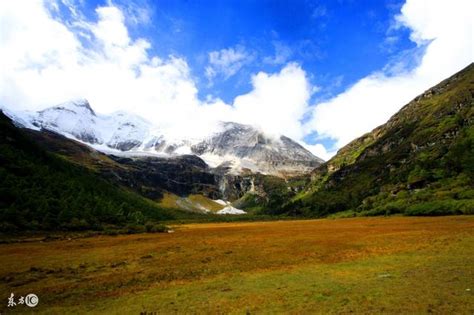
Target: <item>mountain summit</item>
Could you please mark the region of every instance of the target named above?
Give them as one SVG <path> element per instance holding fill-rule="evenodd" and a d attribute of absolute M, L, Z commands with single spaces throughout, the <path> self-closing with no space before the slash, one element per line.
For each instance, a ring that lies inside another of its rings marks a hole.
<path fill-rule="evenodd" d="M 222 125 L 222 131 L 216 133 L 191 147 L 192 152 L 202 158 L 209 164 L 214 167 L 225 166 L 235 169 L 241 169 L 246 168 L 252 171 L 261 171 L 262 173 L 273 174 L 288 175 L 306 173 L 325 162 L 321 159 L 316 157 L 310 152 L 294 141 L 287 137 L 283 136 L 276 138 L 270 137 L 252 126 L 230 122 L 225 122 L 220 124 Z"/>
<path fill-rule="evenodd" d="M 191 154 L 199 156 L 209 165 L 224 173 L 238 174 L 250 172 L 267 174 L 285 177 L 308 173 L 324 162 L 300 145 L 288 137 L 282 136 L 275 138 L 252 126 L 233 122 L 219 122 L 217 129 L 210 136 L 199 139 L 176 139 L 170 135 L 165 134 L 156 126 L 138 116 L 123 112 L 116 112 L 109 115 L 102 115 L 95 113 L 87 100 L 82 99 L 65 103 L 36 112 L 5 112 L 17 125 L 32 129 L 45 129 L 85 143 L 102 152 L 122 156 L 157 156 L 167 157 Z"/>

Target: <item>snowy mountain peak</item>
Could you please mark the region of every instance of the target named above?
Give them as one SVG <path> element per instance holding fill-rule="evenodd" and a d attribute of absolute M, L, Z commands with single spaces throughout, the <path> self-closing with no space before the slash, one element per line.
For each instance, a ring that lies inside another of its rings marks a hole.
<path fill-rule="evenodd" d="M 78 113 L 85 113 L 88 115 L 96 116 L 96 115 L 90 104 L 87 99 L 78 99 L 74 100 L 57 105 L 51 108 L 46 109 L 46 111 L 51 110 L 59 110 L 72 111 Z"/>
<path fill-rule="evenodd" d="M 94 127 L 97 125 L 97 116 L 90 106 L 87 100 L 78 100 L 60 104 L 53 107 L 36 112 L 36 115 L 33 115 L 31 123 L 36 127 L 51 130 L 82 141 L 92 144 L 101 143 L 101 139 Z"/>

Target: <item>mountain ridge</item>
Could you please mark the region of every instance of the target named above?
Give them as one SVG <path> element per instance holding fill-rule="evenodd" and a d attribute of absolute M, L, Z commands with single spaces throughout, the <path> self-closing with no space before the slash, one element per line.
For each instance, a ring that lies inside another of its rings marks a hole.
<path fill-rule="evenodd" d="M 277 138 L 268 136 L 263 132 L 252 126 L 233 122 L 220 122 L 216 131 L 206 137 L 198 139 L 172 139 L 163 133 L 159 127 L 152 124 L 138 116 L 121 112 L 116 112 L 109 115 L 100 115 L 95 113 L 87 100 L 83 99 L 58 105 L 35 112 L 13 112 L 8 109 L 5 113 L 18 125 L 26 128 L 50 130 L 80 141 L 104 153 L 127 156 L 139 155 L 172 156 L 194 154 L 204 159 L 207 164 L 237 175 L 248 171 L 285 177 L 307 173 L 324 162 L 296 142 L 285 136 Z"/>

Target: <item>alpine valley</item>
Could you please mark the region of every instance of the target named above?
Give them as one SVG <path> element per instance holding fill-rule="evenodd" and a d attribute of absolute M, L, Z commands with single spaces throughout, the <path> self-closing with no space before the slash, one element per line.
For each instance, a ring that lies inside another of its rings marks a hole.
<path fill-rule="evenodd" d="M 345 146 L 330 160 L 325 162 L 288 137 L 274 137 L 255 127 L 232 122 L 221 122 L 212 133 L 205 137 L 192 139 L 178 139 L 142 118 L 124 112 L 102 115 L 95 112 L 87 100 L 77 100 L 35 112 L 23 112 L 4 109 L 0 119 L 0 211 L 1 229 L 7 231 L 31 229 L 102 229 L 109 226 L 130 226 L 138 230 L 145 226 L 147 230 L 159 229 L 158 222 L 177 220 L 211 220 L 298 216 L 305 217 L 374 215 L 399 213 L 409 215 L 473 214 L 474 209 L 474 64 L 425 92 L 406 105 L 386 123 Z M 223 214 L 238 214 L 242 216 L 223 216 Z"/>

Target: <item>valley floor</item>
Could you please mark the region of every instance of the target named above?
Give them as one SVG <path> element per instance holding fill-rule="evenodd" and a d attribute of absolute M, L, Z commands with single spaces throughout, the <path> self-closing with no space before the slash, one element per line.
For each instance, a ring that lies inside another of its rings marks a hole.
<path fill-rule="evenodd" d="M 144 312 L 160 314 L 187 313 L 235 313 L 239 314 L 292 313 L 411 313 L 474 314 L 474 216 L 453 216 L 449 217 L 385 217 L 324 220 L 199 224 L 176 226 L 174 233 L 115 236 L 100 236 L 80 239 L 0 245 L 0 314 L 32 312 L 59 314 L 138 314 Z M 35 309 L 23 305 L 7 308 L 7 302 L 11 292 L 17 297 L 34 292 L 40 299 Z"/>

